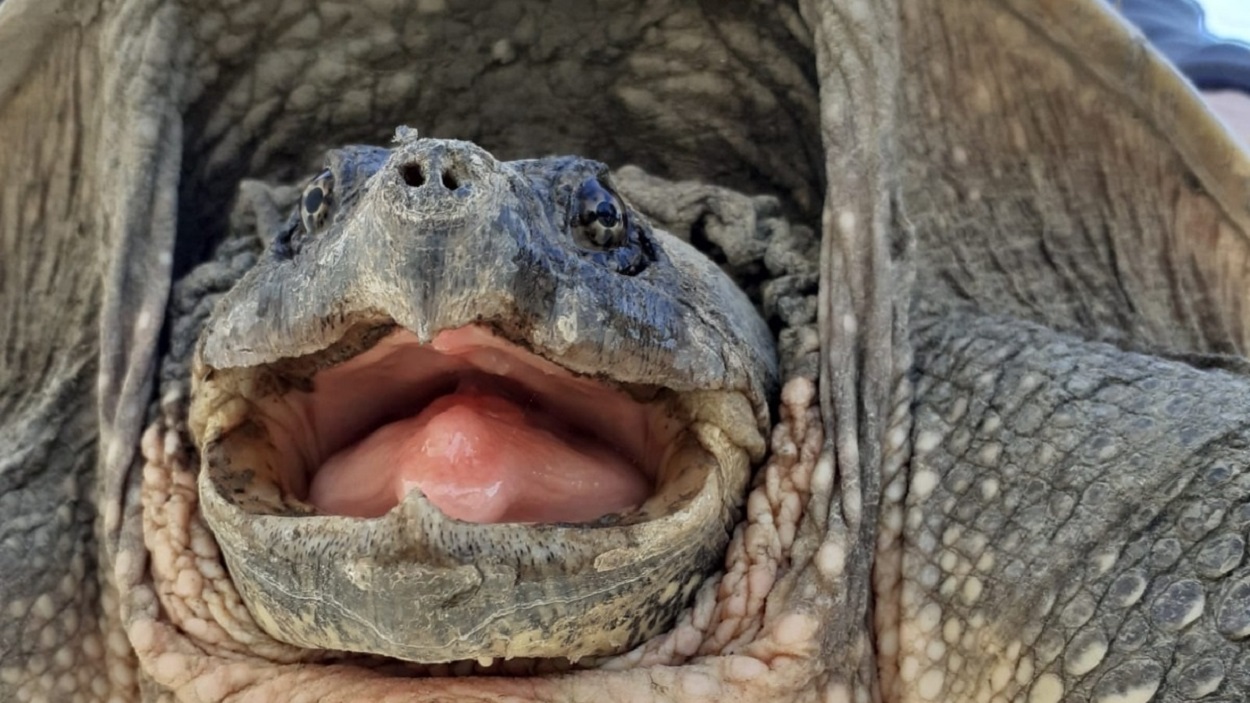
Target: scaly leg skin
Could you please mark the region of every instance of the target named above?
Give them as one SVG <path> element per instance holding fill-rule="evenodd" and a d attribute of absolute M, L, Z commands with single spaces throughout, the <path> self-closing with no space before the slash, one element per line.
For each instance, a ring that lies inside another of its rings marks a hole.
<path fill-rule="evenodd" d="M 899 666 L 892 701 L 1030 701 L 1086 700 L 1099 703 L 1162 703 L 1250 689 L 1250 660 L 1242 643 L 1250 633 L 1250 565 L 1244 561 L 1246 528 L 1250 525 L 1250 379 L 1087 342 L 1022 322 L 951 314 L 916 326 L 914 461 L 910 477 L 886 489 L 887 496 L 902 500 L 902 579 L 896 591 L 883 594 L 882 608 L 897 608 L 897 639 L 883 638 L 882 651 Z"/>

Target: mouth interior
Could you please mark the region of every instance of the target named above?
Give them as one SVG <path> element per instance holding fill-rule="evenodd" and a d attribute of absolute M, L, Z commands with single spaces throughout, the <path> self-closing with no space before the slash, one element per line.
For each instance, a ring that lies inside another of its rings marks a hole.
<path fill-rule="evenodd" d="M 271 439 L 301 466 L 288 467 L 289 484 L 322 514 L 369 518 L 383 515 L 416 489 L 448 517 L 475 523 L 583 523 L 638 508 L 653 495 L 667 447 L 671 447 L 678 428 L 662 402 L 641 403 L 616 387 L 574 374 L 479 327 L 443 331 L 425 346 L 407 330 L 394 332 L 363 353 L 314 375 L 312 392 L 293 391 L 265 403 Z"/>

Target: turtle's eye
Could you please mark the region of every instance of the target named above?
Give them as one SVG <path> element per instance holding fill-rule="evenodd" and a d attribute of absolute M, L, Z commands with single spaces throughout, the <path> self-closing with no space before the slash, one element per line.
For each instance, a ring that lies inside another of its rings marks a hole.
<path fill-rule="evenodd" d="M 575 225 L 575 235 L 581 245 L 599 249 L 608 249 L 620 246 L 627 241 L 628 223 L 624 207 L 617 197 L 596 179 L 592 178 L 581 185 L 577 191 L 575 205 L 578 209 Z"/>
<path fill-rule="evenodd" d="M 593 177 L 583 181 L 574 193 L 569 211 L 569 228 L 582 256 L 620 274 L 631 276 L 641 273 L 652 262 L 657 261 L 657 252 L 644 217 L 631 217 L 622 200 L 598 179 Z"/>
<path fill-rule="evenodd" d="M 300 215 L 305 231 L 309 234 L 315 233 L 327 220 L 332 202 L 333 184 L 333 175 L 328 169 L 320 174 L 306 187 L 301 196 L 299 207 Z"/>

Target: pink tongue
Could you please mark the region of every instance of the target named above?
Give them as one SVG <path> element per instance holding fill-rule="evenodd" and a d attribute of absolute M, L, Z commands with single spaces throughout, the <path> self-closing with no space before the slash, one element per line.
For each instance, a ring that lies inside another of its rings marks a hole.
<path fill-rule="evenodd" d="M 631 463 L 597 441 L 573 436 L 542 413 L 529 412 L 503 397 L 462 390 L 438 399 L 416 416 L 390 423 L 329 458 L 313 477 L 308 500 L 323 513 L 361 517 L 378 517 L 399 503 L 410 490 L 418 489 L 445 514 L 456 519 L 479 523 L 526 522 L 584 522 L 642 504 L 652 492 L 649 480 Z"/>

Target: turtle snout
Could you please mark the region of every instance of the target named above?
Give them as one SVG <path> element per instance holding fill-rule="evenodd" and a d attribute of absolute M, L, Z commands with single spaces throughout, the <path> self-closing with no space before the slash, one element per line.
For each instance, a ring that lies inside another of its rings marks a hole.
<path fill-rule="evenodd" d="M 443 190 L 453 192 L 457 191 L 473 180 L 464 158 L 458 158 L 459 154 L 448 149 L 418 154 L 412 159 L 398 166 L 402 180 L 411 188 L 429 191 Z"/>
<path fill-rule="evenodd" d="M 472 144 L 458 141 L 425 139 L 406 144 L 396 151 L 395 166 L 402 182 L 412 195 L 429 198 L 445 197 L 449 195 L 463 195 L 488 183 L 492 174 L 498 171 L 499 164 L 491 156 Z"/>
<path fill-rule="evenodd" d="M 394 152 L 386 168 L 392 169 L 387 184 L 380 189 L 382 198 L 389 202 L 388 209 L 397 214 L 401 220 L 425 230 L 430 225 L 455 221 L 466 223 L 481 217 L 506 189 L 506 181 L 501 172 L 501 166 L 491 155 L 470 143 L 451 140 L 420 139 L 402 143 Z"/>

